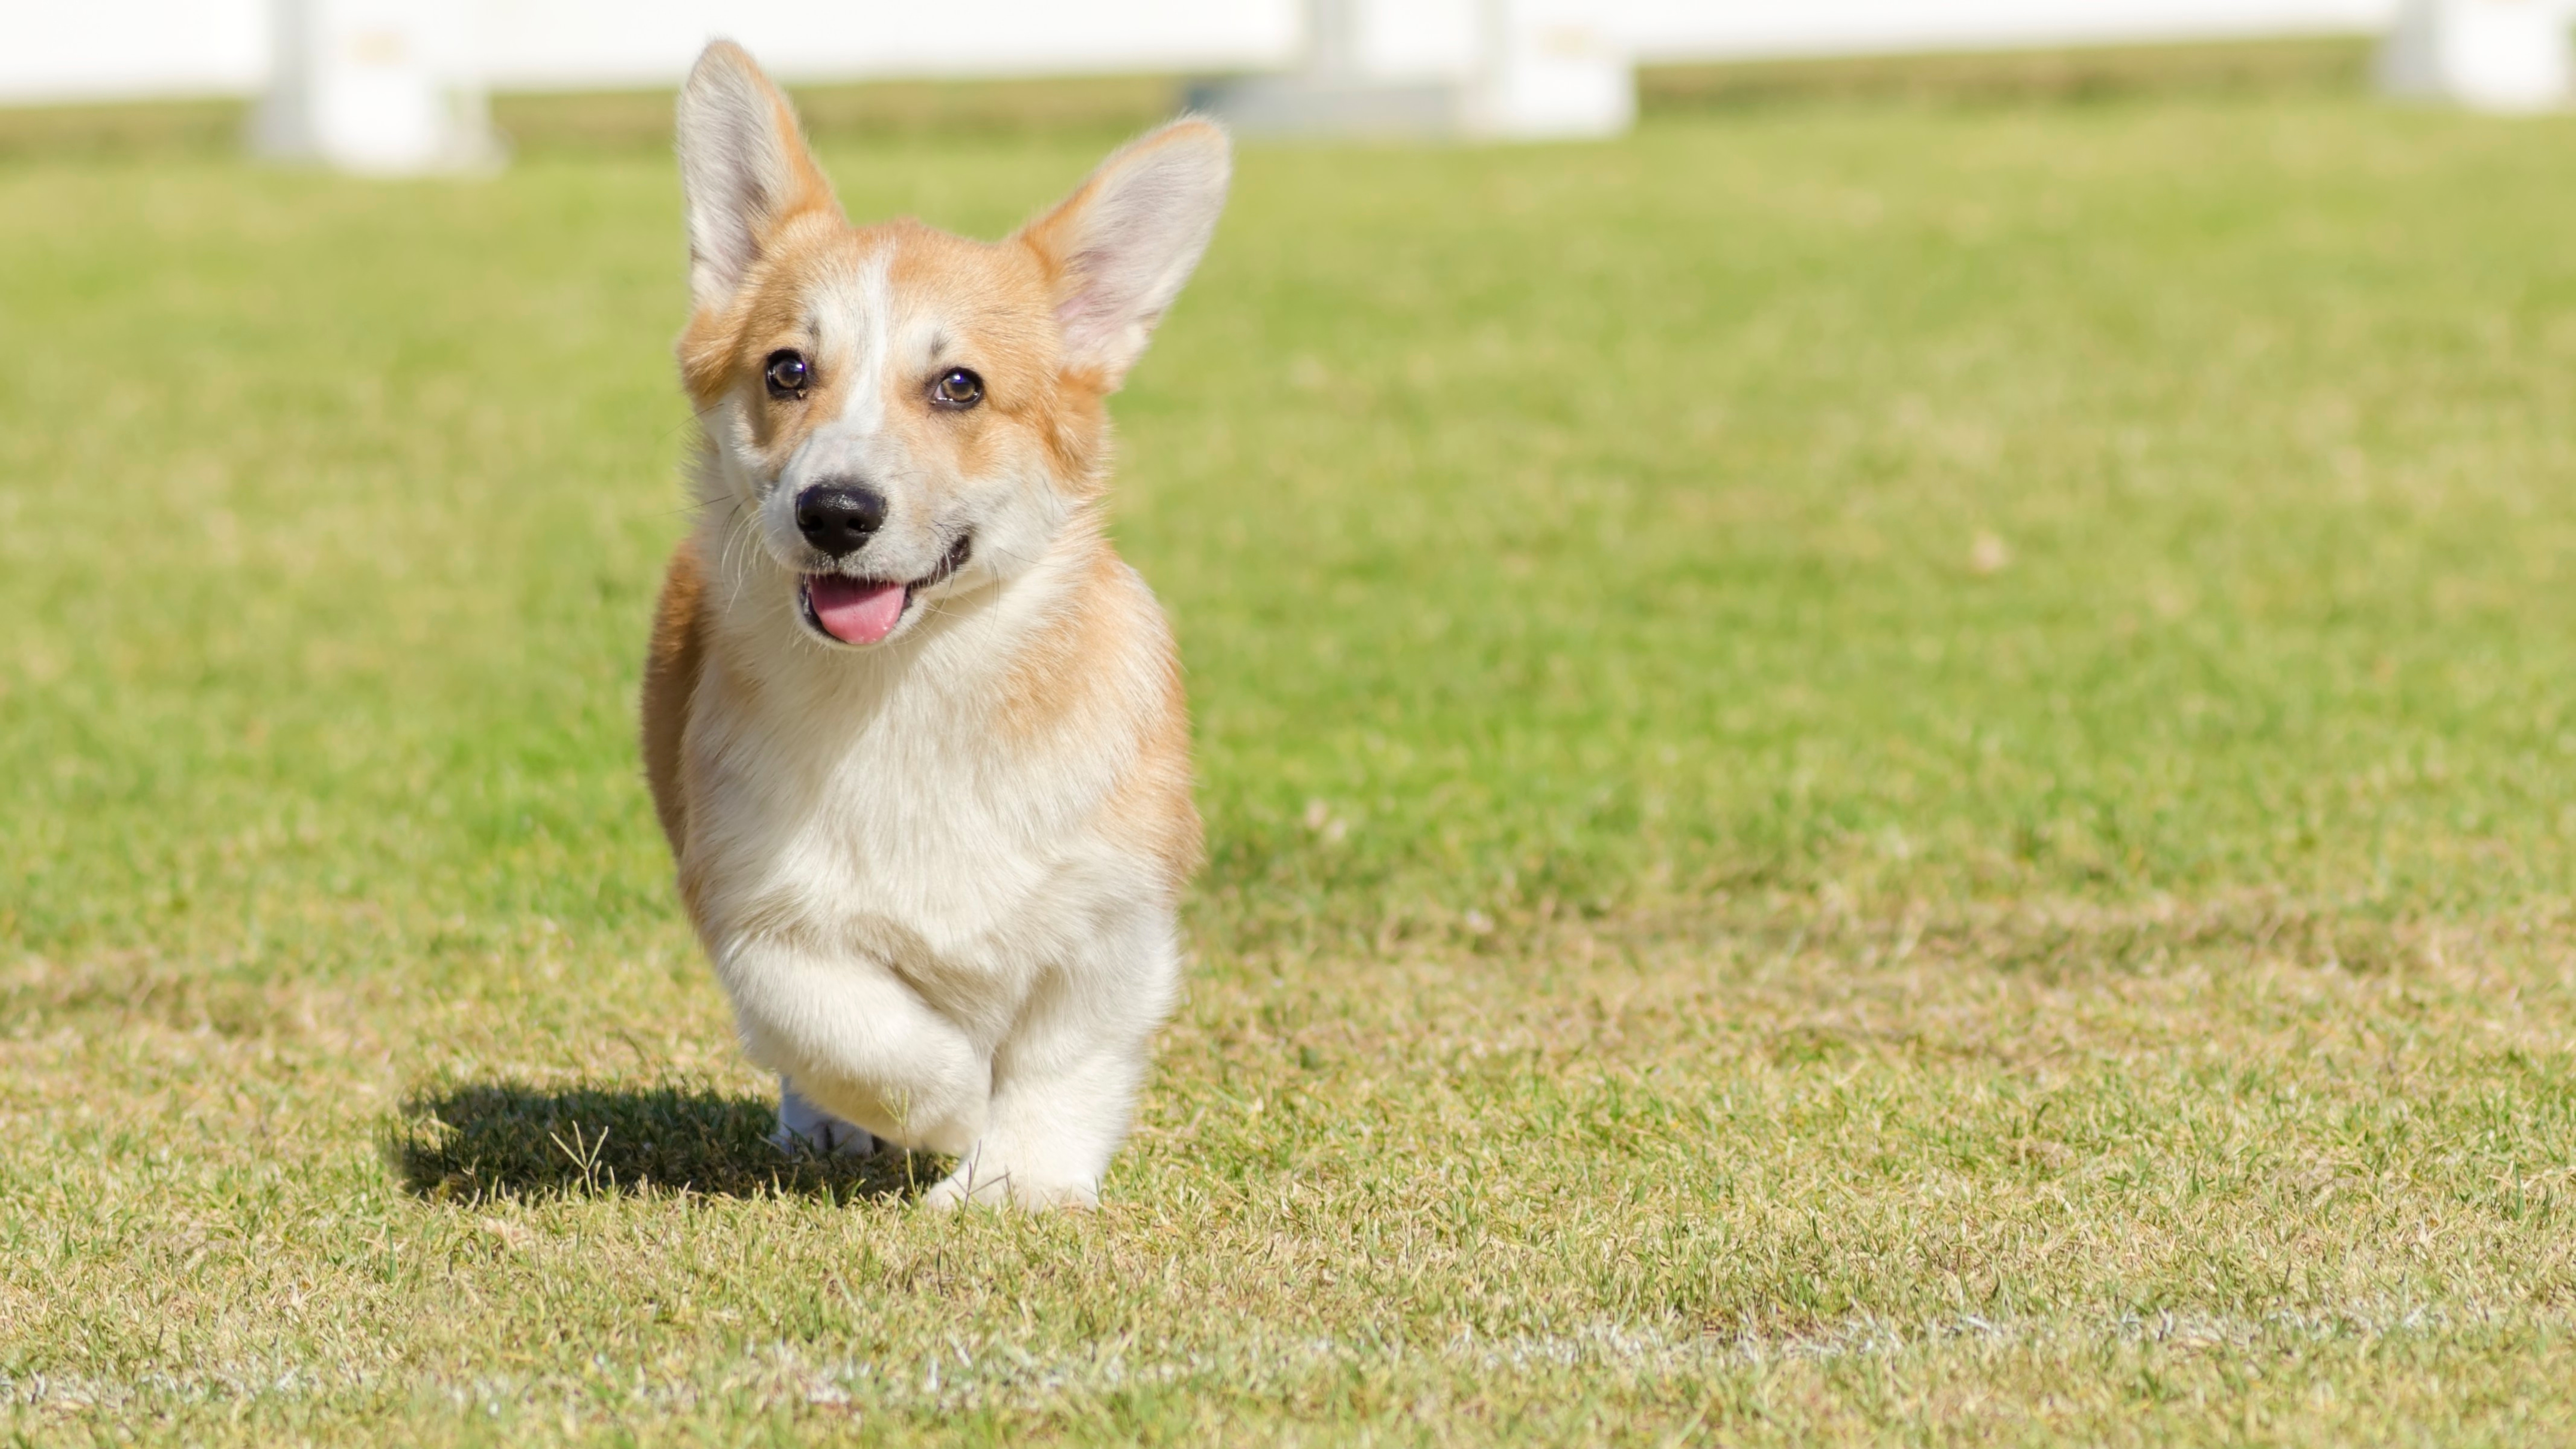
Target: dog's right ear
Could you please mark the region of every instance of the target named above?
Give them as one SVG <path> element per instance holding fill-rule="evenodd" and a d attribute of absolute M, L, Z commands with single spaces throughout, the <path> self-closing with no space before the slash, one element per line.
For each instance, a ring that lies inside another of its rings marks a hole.
<path fill-rule="evenodd" d="M 790 104 L 740 46 L 721 39 L 710 44 L 696 62 L 680 94 L 677 107 L 677 143 L 690 239 L 692 299 L 699 308 L 719 305 L 732 296 L 769 241 L 791 219 L 816 209 L 837 209 L 829 184 L 811 155 Z"/>

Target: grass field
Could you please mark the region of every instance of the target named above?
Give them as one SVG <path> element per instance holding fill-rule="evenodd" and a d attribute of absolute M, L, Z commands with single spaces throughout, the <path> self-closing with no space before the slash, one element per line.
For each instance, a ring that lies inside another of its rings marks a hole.
<path fill-rule="evenodd" d="M 1190 665 L 1213 859 L 1189 910 L 1197 957 L 1132 1144 L 1095 1215 L 926 1217 L 905 1202 L 932 1163 L 791 1167 L 761 1144 L 768 1106 L 677 912 L 629 737 L 637 655 L 659 559 L 678 533 L 685 415 L 667 356 L 683 305 L 675 180 L 665 154 L 531 148 L 498 180 L 373 186 L 174 155 L 0 164 L 0 1425 L 23 1439 L 100 1442 L 1309 1443 L 2563 1443 L 2576 1434 L 2576 676 L 2576 124 L 2468 120 L 2306 94 L 2043 106 L 1816 103 L 1663 118 L 1605 148 L 1250 152 L 1216 251 L 1123 398 L 1118 537 L 1174 613 Z M 1069 186 L 1115 134 L 891 136 L 827 148 L 847 202 L 990 234 Z"/>

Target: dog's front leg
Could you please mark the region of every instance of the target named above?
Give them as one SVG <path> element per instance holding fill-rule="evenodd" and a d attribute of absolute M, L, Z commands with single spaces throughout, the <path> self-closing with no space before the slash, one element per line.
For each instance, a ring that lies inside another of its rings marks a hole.
<path fill-rule="evenodd" d="M 972 1147 L 987 1123 L 991 1072 L 985 1055 L 954 1023 L 929 1007 L 901 977 L 869 960 L 804 951 L 755 939 L 720 956 L 720 975 L 733 998 L 747 1054 L 782 1077 L 781 1136 L 797 1132 L 818 1145 L 831 1146 L 817 1132 L 841 1130 L 904 1146 L 961 1155 Z"/>
<path fill-rule="evenodd" d="M 1099 959 L 1078 962 L 1041 985 L 994 1056 L 987 1127 L 949 1175 L 924 1200 L 933 1207 L 1006 1202 L 1027 1209 L 1095 1206 L 1104 1170 L 1130 1129 L 1136 1093 L 1149 1061 L 1150 1036 L 1169 1011 L 1181 964 L 1170 915 L 1154 911 L 1096 942 Z"/>

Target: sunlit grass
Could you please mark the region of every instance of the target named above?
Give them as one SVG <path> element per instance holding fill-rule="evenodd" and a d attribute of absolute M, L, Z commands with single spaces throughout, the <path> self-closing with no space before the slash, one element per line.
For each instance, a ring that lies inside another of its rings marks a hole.
<path fill-rule="evenodd" d="M 1198 957 L 1138 1134 L 1092 1217 L 923 1219 L 906 1202 L 927 1164 L 802 1167 L 766 1155 L 761 1096 L 676 910 L 630 741 L 633 678 L 688 428 L 667 355 L 683 302 L 675 184 L 665 155 L 531 153 L 492 182 L 368 185 L 183 158 L 0 168 L 0 1410 L 26 1434 L 173 1439 L 1118 1441 L 2564 1440 L 2576 1384 L 2576 794 L 2576 274 L 2562 122 L 2477 122 L 2317 99 L 1987 110 L 1805 106 L 1660 121 L 1608 148 L 1250 152 L 1218 247 L 1124 397 L 1117 534 L 1180 625 L 1214 858 L 1189 911 Z M 843 142 L 828 157 L 851 206 L 996 233 L 1073 183 L 1101 145 L 1085 136 Z"/>

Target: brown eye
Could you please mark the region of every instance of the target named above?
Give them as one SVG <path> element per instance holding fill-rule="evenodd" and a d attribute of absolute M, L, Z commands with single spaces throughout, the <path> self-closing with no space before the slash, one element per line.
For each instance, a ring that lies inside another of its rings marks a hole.
<path fill-rule="evenodd" d="M 979 375 L 969 369 L 950 369 L 938 379 L 932 390 L 932 401 L 937 406 L 958 410 L 971 409 L 983 400 L 984 384 Z"/>
<path fill-rule="evenodd" d="M 764 376 L 769 394 L 773 398 L 802 398 L 810 384 L 810 366 L 801 354 L 791 350 L 783 350 L 771 354 L 767 360 Z"/>

